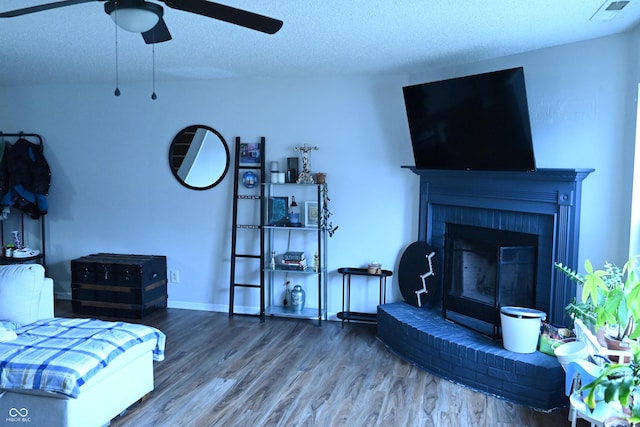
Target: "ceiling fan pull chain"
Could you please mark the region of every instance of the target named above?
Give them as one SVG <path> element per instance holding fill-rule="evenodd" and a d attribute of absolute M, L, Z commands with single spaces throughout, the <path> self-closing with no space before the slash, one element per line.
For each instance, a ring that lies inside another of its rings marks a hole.
<path fill-rule="evenodd" d="M 156 100 L 157 96 L 155 90 L 155 44 L 156 43 L 152 44 L 152 77 L 153 91 L 151 97 L 152 100 Z"/>
<path fill-rule="evenodd" d="M 118 32 L 117 15 L 116 13 L 114 22 L 115 30 L 115 64 L 116 84 L 116 88 L 114 92 L 115 97 L 116 96 L 120 96 L 119 84 L 118 65 Z M 117 0 L 115 3 L 115 7 L 117 8 Z"/>

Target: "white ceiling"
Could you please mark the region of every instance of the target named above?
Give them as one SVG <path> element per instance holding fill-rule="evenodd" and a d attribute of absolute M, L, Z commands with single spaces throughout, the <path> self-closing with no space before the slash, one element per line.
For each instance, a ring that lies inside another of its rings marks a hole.
<path fill-rule="evenodd" d="M 164 17 L 174 40 L 155 45 L 156 73 L 158 79 L 230 78 L 390 74 L 420 72 L 430 67 L 440 67 L 483 60 L 627 31 L 636 27 L 640 21 L 640 0 L 633 0 L 613 19 L 606 22 L 589 20 L 603 4 L 603 0 L 467 0 L 445 1 L 419 0 L 261 0 L 223 0 L 224 4 L 284 20 L 283 28 L 273 36 L 164 6 Z M 113 82 L 115 77 L 115 25 L 104 12 L 102 0 L 86 3 L 13 18 L 0 18 L 0 85 L 88 82 Z M 152 47 L 144 43 L 141 36 L 120 30 L 118 34 L 119 81 L 149 80 L 152 68 Z M 46 3 L 42 0 L 3 0 L 0 4 L 0 12 Z"/>

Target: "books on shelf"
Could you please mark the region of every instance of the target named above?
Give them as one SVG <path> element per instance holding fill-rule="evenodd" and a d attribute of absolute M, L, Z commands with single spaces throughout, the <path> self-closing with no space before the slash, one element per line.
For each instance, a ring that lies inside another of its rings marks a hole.
<path fill-rule="evenodd" d="M 307 262 L 305 258 L 303 258 L 299 260 L 289 260 L 283 259 L 281 266 L 283 269 L 292 270 L 304 270 L 307 266 Z"/>
<path fill-rule="evenodd" d="M 305 256 L 304 252 L 300 252 L 288 251 L 283 254 L 283 261 L 300 261 L 305 260 Z"/>
<path fill-rule="evenodd" d="M 306 267 L 307 265 L 306 259 L 304 259 L 299 261 L 283 260 L 283 264 L 290 265 L 298 265 Z"/>
<path fill-rule="evenodd" d="M 304 271 L 306 267 L 301 265 L 291 264 L 283 264 L 285 263 L 281 264 L 279 268 L 283 270 L 302 271 Z"/>

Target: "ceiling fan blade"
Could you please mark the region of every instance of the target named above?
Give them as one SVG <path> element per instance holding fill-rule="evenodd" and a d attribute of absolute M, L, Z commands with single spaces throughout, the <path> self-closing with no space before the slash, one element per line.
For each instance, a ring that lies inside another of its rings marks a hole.
<path fill-rule="evenodd" d="M 56 2 L 19 9 L 0 13 L 0 18 L 5 18 L 14 17 L 37 12 L 48 10 L 61 7 L 69 6 L 77 4 L 86 3 L 94 1 L 105 1 L 103 0 L 65 0 Z"/>
<path fill-rule="evenodd" d="M 279 20 L 221 4 L 202 0 L 160 0 L 171 8 L 177 9 L 224 21 L 233 24 L 270 34 L 276 33 L 282 26 L 283 22 Z"/>
<path fill-rule="evenodd" d="M 146 44 L 153 44 L 168 41 L 172 39 L 172 37 L 164 20 L 161 16 L 158 22 L 151 30 L 142 33 L 142 35 Z"/>

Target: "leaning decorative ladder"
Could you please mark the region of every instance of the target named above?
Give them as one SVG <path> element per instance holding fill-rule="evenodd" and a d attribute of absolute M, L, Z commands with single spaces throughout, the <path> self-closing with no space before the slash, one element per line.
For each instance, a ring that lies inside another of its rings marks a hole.
<path fill-rule="evenodd" d="M 229 318 L 236 314 L 252 314 L 246 313 L 237 313 L 235 309 L 236 288 L 259 289 L 260 310 L 257 315 L 263 323 L 265 319 L 265 298 L 264 276 L 265 260 L 263 255 L 264 241 L 264 230 L 262 226 L 262 218 L 264 194 L 264 186 L 260 184 L 265 181 L 265 137 L 261 137 L 258 150 L 259 160 L 256 164 L 244 164 L 241 160 L 241 142 L 240 137 L 236 137 L 235 144 L 235 169 L 233 203 L 233 216 L 231 254 Z M 255 241 L 256 236 L 251 239 L 251 233 L 259 235 L 259 245 L 253 253 L 238 252 L 237 241 L 239 230 L 246 239 Z M 244 280 L 242 284 L 237 281 L 238 266 L 244 267 L 244 273 L 257 271 L 250 267 L 251 261 L 259 261 L 259 266 L 257 281 Z M 258 176 L 259 180 L 253 188 L 240 188 L 245 173 L 252 169 Z M 243 219 L 249 217 L 258 215 L 257 223 L 249 224 L 238 224 L 239 213 Z"/>

